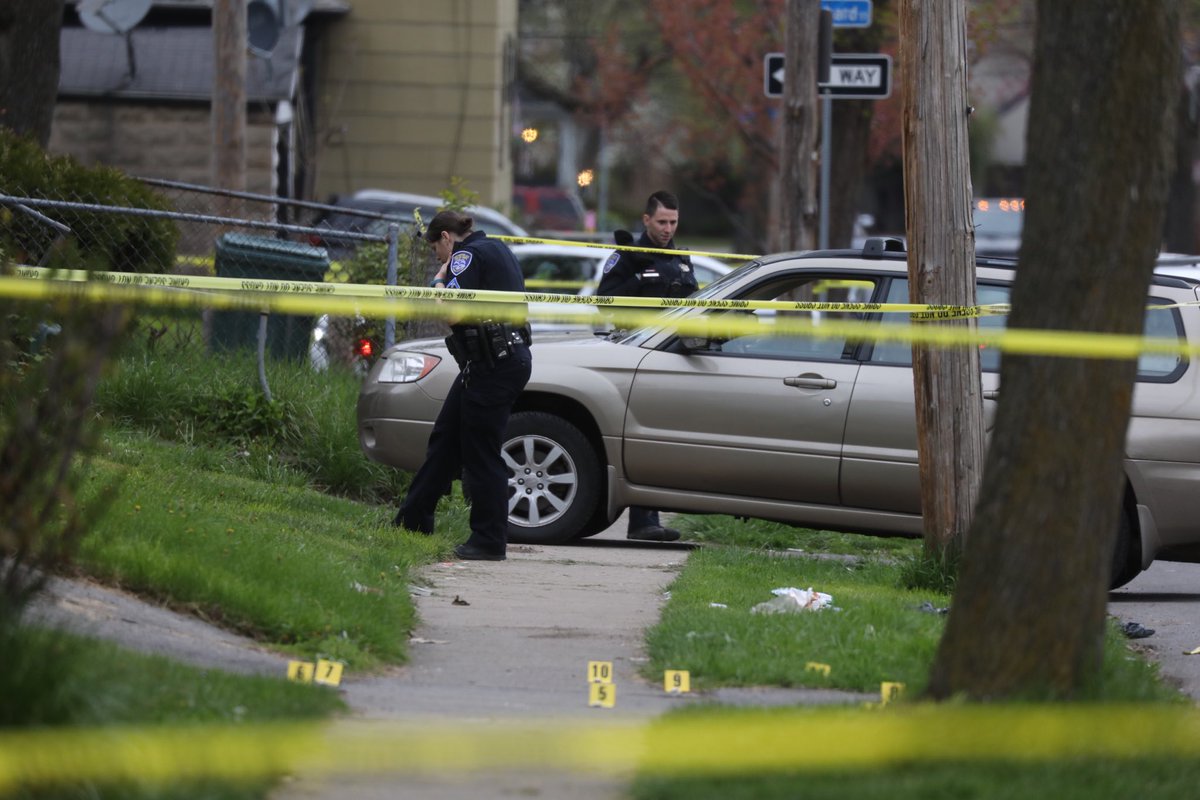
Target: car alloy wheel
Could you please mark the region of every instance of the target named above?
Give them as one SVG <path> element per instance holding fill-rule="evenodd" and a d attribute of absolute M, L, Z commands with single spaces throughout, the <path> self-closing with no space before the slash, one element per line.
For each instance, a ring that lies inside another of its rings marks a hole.
<path fill-rule="evenodd" d="M 565 541 L 578 537 L 592 515 L 599 497 L 600 469 L 596 454 L 586 437 L 570 422 L 547 412 L 517 412 L 511 416 L 501 454 L 509 470 L 509 536 L 510 540 L 547 543 Z"/>

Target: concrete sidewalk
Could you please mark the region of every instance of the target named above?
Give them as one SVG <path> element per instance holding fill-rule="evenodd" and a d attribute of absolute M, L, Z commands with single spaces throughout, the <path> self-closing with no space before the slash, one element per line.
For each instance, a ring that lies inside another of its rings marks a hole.
<path fill-rule="evenodd" d="M 692 545 L 633 542 L 625 539 L 625 518 L 600 535 L 568 546 L 510 545 L 506 562 L 449 562 L 428 566 L 421 575 L 427 586 L 416 596 L 420 623 L 411 640 L 409 665 L 383 675 L 346 681 L 343 690 L 356 719 L 372 721 L 435 719 L 461 720 L 465 726 L 486 726 L 489 721 L 528 718 L 649 718 L 701 698 L 666 694 L 660 681 L 640 678 L 646 630 L 657 622 L 668 586 L 682 566 Z M 320 780 L 301 778 L 286 783 L 271 796 L 276 800 L 417 798 L 436 800 L 518 797 L 570 797 L 576 800 L 625 797 L 629 776 L 598 777 L 549 773 L 504 772 L 420 779 L 405 775 Z M 703 698 L 736 705 L 856 703 L 874 696 L 822 690 L 750 690 L 720 690 Z M 588 707 L 587 662 L 612 661 L 617 692 L 614 710 Z"/>
<path fill-rule="evenodd" d="M 657 621 L 666 588 L 685 561 L 689 546 L 627 542 L 619 525 L 598 537 L 572 546 L 510 545 L 506 562 L 447 562 L 426 567 L 416 598 L 420 623 L 410 642 L 410 664 L 381 676 L 348 680 L 342 688 L 356 718 L 368 720 L 457 719 L 468 725 L 486 725 L 489 720 L 526 717 L 653 716 L 685 701 L 638 677 L 645 630 Z M 272 795 L 277 800 L 308 798 L 479 798 L 525 796 L 588 798 L 623 798 L 626 781 L 572 775 L 503 773 L 417 779 L 403 775 L 290 781 Z M 587 662 L 611 661 L 617 690 L 616 706 L 613 710 L 588 707 Z"/>

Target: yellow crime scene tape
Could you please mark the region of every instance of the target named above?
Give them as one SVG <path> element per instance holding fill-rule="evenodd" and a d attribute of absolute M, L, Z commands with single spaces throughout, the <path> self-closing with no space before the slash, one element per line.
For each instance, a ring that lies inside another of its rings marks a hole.
<path fill-rule="evenodd" d="M 576 240 L 489 234 L 489 238 L 493 238 L 512 244 L 546 244 L 608 250 L 616 250 L 657 254 L 694 255 L 706 256 L 718 259 L 736 261 L 749 261 L 762 257 L 757 255 L 721 252 L 678 249 L 651 248 L 611 243 L 589 242 Z M 200 267 L 211 271 L 215 269 L 215 260 L 213 255 L 193 255 L 181 254 L 176 256 L 176 264 L 187 267 Z M 585 286 L 594 285 L 594 282 L 569 281 L 553 281 L 534 279 L 528 279 L 525 285 L 546 288 L 557 287 L 579 289 Z M 342 271 L 342 264 L 335 260 L 330 262 L 330 271 L 336 274 Z"/>
<path fill-rule="evenodd" d="M 488 234 L 488 237 L 501 240 L 511 244 L 547 244 L 644 253 L 690 256 L 699 255 L 726 260 L 747 261 L 757 259 L 760 255 L 743 254 L 714 251 L 706 251 L 644 247 L 632 245 L 618 245 L 614 243 L 588 242 L 575 240 L 553 239 Z"/>
<path fill-rule="evenodd" d="M 331 296 L 400 298 L 427 300 L 434 299 L 513 304 L 544 303 L 665 309 L 686 307 L 746 311 L 759 310 L 861 313 L 908 313 L 931 319 L 951 319 L 1007 314 L 1009 310 L 1007 303 L 968 307 L 923 304 L 834 302 L 816 301 L 764 301 L 685 298 L 587 296 L 551 293 L 440 289 L 435 290 L 418 287 L 269 280 L 265 279 L 48 269 L 33 267 L 17 267 L 14 274 L 21 278 L 180 289 L 217 290 Z"/>
<path fill-rule="evenodd" d="M 624 776 L 637 774 L 701 776 L 776 773 L 972 761 L 1033 763 L 1067 759 L 1195 758 L 1200 755 L 1200 712 L 1192 708 L 1121 705 L 983 706 L 913 704 L 878 710 L 828 707 L 704 712 L 645 720 L 498 720 L 471 722 L 428 719 L 400 722 L 345 721 L 325 723 L 168 727 L 48 728 L 0 733 L 0 792 L 83 782 L 159 783 L 198 778 L 243 781 L 283 775 L 411 775 L 459 777 L 466 773 L 499 770 L 579 773 Z"/>
<path fill-rule="evenodd" d="M 682 315 L 674 312 L 690 307 L 748 311 L 763 304 L 776 309 L 839 312 L 907 311 L 917 309 L 928 316 L 942 313 L 939 307 L 915 304 L 822 303 L 680 299 L 587 297 L 520 293 L 292 282 L 116 273 L 151 285 L 111 283 L 100 280 L 34 280 L 29 267 L 23 270 L 27 277 L 0 277 L 0 296 L 35 301 L 70 296 L 91 302 L 113 302 L 196 309 L 209 308 L 266 313 L 355 315 L 417 319 L 469 320 L 486 318 L 520 324 L 526 319 L 597 324 L 596 314 L 573 313 L 564 309 L 525 309 L 528 302 L 604 305 L 605 319 L 621 329 L 648 326 L 670 327 L 684 336 L 728 337 L 746 335 L 798 336 L 918 344 L 940 347 L 981 346 L 1011 353 L 1073 357 L 1131 359 L 1145 352 L 1187 356 L 1200 352 L 1200 344 L 1191 345 L 1185 339 L 1088 332 L 909 325 L 838 319 L 779 316 L 768 321 L 744 314 Z M 194 282 L 231 281 L 241 288 L 193 291 Z M 654 306 L 667 311 L 651 312 L 625 306 Z M 956 316 L 963 310 L 949 306 L 943 313 Z M 349 291 L 370 292 L 373 296 L 352 296 Z"/>

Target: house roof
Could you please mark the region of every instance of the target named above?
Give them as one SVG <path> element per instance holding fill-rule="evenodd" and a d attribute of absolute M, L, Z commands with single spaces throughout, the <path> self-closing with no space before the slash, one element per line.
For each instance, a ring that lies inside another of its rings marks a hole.
<path fill-rule="evenodd" d="M 94 32 L 85 28 L 63 27 L 61 35 L 61 66 L 59 96 L 99 96 L 117 98 L 207 102 L 211 99 L 214 73 L 214 49 L 212 29 L 206 26 L 149 27 L 138 26 L 129 33 L 135 69 L 131 78 L 125 37 Z M 302 27 L 284 28 L 269 60 L 252 55 L 248 57 L 246 88 L 248 101 L 275 101 L 292 98 L 302 43 Z"/>

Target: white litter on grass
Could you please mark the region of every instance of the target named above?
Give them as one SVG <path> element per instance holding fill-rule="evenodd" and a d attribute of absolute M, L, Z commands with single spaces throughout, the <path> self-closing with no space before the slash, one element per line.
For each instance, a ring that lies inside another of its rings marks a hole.
<path fill-rule="evenodd" d="M 814 591 L 811 587 L 807 589 L 799 589 L 792 587 L 772 589 L 772 594 L 777 596 L 771 600 L 763 602 L 753 606 L 750 613 L 792 613 L 806 611 L 818 611 L 831 606 L 833 597 L 825 593 Z"/>
<path fill-rule="evenodd" d="M 709 607 L 712 608 L 728 608 L 727 604 L 715 602 L 710 602 Z"/>

